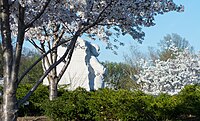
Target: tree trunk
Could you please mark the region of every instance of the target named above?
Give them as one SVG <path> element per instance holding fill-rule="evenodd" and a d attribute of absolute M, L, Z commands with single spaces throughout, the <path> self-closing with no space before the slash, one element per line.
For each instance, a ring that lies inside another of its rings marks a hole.
<path fill-rule="evenodd" d="M 17 105 L 18 106 L 17 104 L 16 93 L 14 90 L 15 90 L 14 88 L 10 87 L 10 89 L 7 87 L 5 88 L 4 89 L 3 102 L 2 106 L 3 105 L 2 117 L 1 120 L 4 121 L 16 121 L 17 119 L 17 115 L 18 109 Z"/>
<path fill-rule="evenodd" d="M 57 78 L 51 79 L 53 78 L 49 78 L 49 98 L 50 100 L 54 100 L 56 97 L 57 99 L 58 89 L 57 87 L 58 85 L 57 81 L 58 83 Z"/>
<path fill-rule="evenodd" d="M 16 81 L 17 74 L 16 69 L 18 68 L 12 68 L 15 67 L 13 62 L 13 49 L 11 37 L 11 33 L 9 19 L 10 18 L 9 16 L 10 14 L 8 0 L 0 0 L 1 11 L 0 12 L 1 17 L 0 21 L 1 27 L 2 47 L 3 53 L 3 67 L 4 85 L 3 96 L 2 113 L 1 120 L 4 121 L 15 121 L 17 120 L 17 116 L 18 108 L 16 96 L 17 84 L 17 79 Z"/>

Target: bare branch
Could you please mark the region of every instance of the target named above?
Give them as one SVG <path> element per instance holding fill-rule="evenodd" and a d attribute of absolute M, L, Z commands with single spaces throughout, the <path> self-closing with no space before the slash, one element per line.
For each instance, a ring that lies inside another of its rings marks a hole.
<path fill-rule="evenodd" d="M 48 67 L 53 63 L 50 63 L 49 59 L 46 55 L 44 58 L 44 62 L 43 60 L 45 69 L 46 67 L 45 62 L 46 62 Z M 41 47 L 43 51 L 41 54 L 42 54 L 46 53 L 45 46 L 44 48 L 44 43 L 40 43 Z M 53 50 L 54 51 L 53 49 L 50 53 L 49 51 L 50 57 Z M 49 50 L 51 50 L 50 47 Z M 57 48 L 56 47 L 56 49 L 57 49 Z"/>
<path fill-rule="evenodd" d="M 65 59 L 69 52 L 71 48 L 72 47 L 74 46 L 76 42 L 78 37 L 80 34 L 80 30 L 78 30 L 71 40 L 68 48 L 65 52 L 63 56 L 57 61 L 52 65 L 49 67 L 49 68 L 44 74 L 36 83 L 32 88 L 27 94 L 26 96 L 25 96 L 19 101 L 18 106 L 19 106 L 25 102 L 37 88 L 43 81 L 43 79 L 47 76 L 50 71 L 51 73 L 52 68 L 53 69 Z"/>
<path fill-rule="evenodd" d="M 23 78 L 28 74 L 26 73 L 30 73 L 28 72 L 32 70 L 31 69 L 39 63 L 43 58 L 47 56 L 47 54 L 48 54 L 59 46 L 68 42 L 73 38 L 69 38 L 68 40 L 62 41 L 50 50 L 49 49 L 46 53 L 42 54 L 40 58 L 37 59 L 39 60 L 37 60 L 25 71 L 24 72 L 18 79 L 18 85 L 20 83 Z"/>
<path fill-rule="evenodd" d="M 47 63 L 47 67 L 49 67 L 53 62 L 50 63 L 49 58 L 46 56 L 45 55 L 43 63 L 45 64 L 45 61 Z M 40 42 L 41 47 L 44 53 L 40 53 L 42 54 L 46 53 L 45 46 L 44 48 L 44 43 L 42 42 Z M 52 55 L 52 51 L 55 51 L 53 50 L 49 53 L 51 58 Z M 45 67 L 46 68 L 46 65 L 42 65 Z M 51 50 L 51 48 L 48 49 Z M 56 49 L 57 49 L 57 48 L 56 47 Z M 47 69 L 45 69 L 45 70 L 46 70 Z"/>
<path fill-rule="evenodd" d="M 74 44 L 70 51 L 69 56 L 68 54 L 67 61 L 66 60 L 65 64 L 60 72 L 58 76 L 58 81 L 57 84 L 59 82 L 63 75 L 69 65 L 70 64 L 73 52 L 74 52 L 75 44 Z"/>
<path fill-rule="evenodd" d="M 45 36 L 49 36 L 48 35 L 47 31 L 44 25 L 43 27 L 45 34 Z"/>
<path fill-rule="evenodd" d="M 61 40 L 65 32 L 63 28 L 59 37 L 58 35 L 58 37 L 54 43 L 53 44 L 53 48 L 56 44 L 57 46 L 57 42 L 58 44 Z"/>
<path fill-rule="evenodd" d="M 53 51 L 49 53 L 51 55 L 49 57 L 51 58 L 47 60 L 51 60 L 49 61 L 52 65 L 53 61 L 52 56 Z M 49 51 L 51 48 L 51 46 L 50 41 L 47 42 L 48 46 Z M 44 49 L 44 46 L 43 47 Z M 55 48 L 55 50 L 56 50 L 56 49 Z M 48 58 L 48 57 L 47 56 L 47 58 Z"/>
<path fill-rule="evenodd" d="M 64 29 L 61 29 L 61 34 L 59 35 L 56 31 L 56 35 L 53 37 L 55 37 L 54 41 L 55 40 L 52 44 L 53 44 L 52 47 L 53 47 L 58 44 L 61 40 L 64 33 L 65 32 Z M 57 60 L 58 55 L 57 51 L 59 50 L 55 49 L 52 53 L 52 56 L 50 58 L 52 59 L 52 63 L 56 62 Z M 57 76 L 57 67 L 56 67 L 52 70 L 52 74 L 55 76 Z"/>
<path fill-rule="evenodd" d="M 75 35 L 73 33 L 65 23 L 62 19 L 60 19 L 63 24 L 64 27 L 73 35 Z"/>
<path fill-rule="evenodd" d="M 48 57 L 46 55 L 44 58 L 44 65 L 45 63 L 46 61 L 47 67 L 50 67 L 51 64 L 53 64 L 53 62 L 50 63 L 50 61 Z M 52 52 L 48 53 L 51 54 L 51 53 Z M 46 65 L 43 66 L 45 66 L 46 69 L 46 66 Z M 44 70 L 46 71 L 47 69 Z M 56 49 L 57 49 L 57 48 L 56 47 Z M 53 49 L 53 51 L 54 51 L 54 50 Z"/>
<path fill-rule="evenodd" d="M 42 51 L 42 48 L 37 45 L 32 38 L 30 41 L 30 39 L 26 39 L 37 49 L 40 53 L 45 53 L 43 49 Z"/>

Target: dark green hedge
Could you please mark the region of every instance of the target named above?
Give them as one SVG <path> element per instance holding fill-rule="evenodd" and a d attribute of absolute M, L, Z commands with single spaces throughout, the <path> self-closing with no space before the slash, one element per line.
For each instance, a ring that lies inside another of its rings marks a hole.
<path fill-rule="evenodd" d="M 28 101 L 23 105 L 19 108 L 19 116 L 27 116 L 25 115 L 32 116 L 37 116 L 43 114 L 44 110 L 43 111 L 42 105 L 47 102 L 48 102 L 48 95 L 49 97 L 48 87 L 46 86 L 40 85 L 37 89 L 33 94 L 34 95 L 31 95 Z M 17 91 L 17 98 L 20 99 L 26 95 L 28 91 L 32 88 L 33 85 L 31 84 L 22 84 L 24 85 L 20 85 Z"/>
<path fill-rule="evenodd" d="M 158 96 L 147 95 L 140 91 L 117 90 L 105 89 L 101 89 L 96 91 L 90 92 L 86 91 L 85 89 L 79 88 L 74 91 L 66 91 L 62 89 L 59 90 L 59 96 L 56 100 L 52 101 L 48 101 L 48 87 L 42 86 L 39 87 L 29 100 L 29 105 L 22 105 L 19 111 L 19 115 L 22 116 L 29 115 L 27 116 L 40 115 L 45 115 L 52 119 L 56 121 L 76 120 L 93 121 L 111 120 L 134 121 L 180 121 L 184 119 L 184 121 L 190 120 L 187 117 L 194 117 L 199 120 L 200 112 L 200 86 L 194 85 L 190 86 L 186 86 L 178 95 L 171 96 L 166 94 L 162 94 Z M 30 89 L 31 85 L 20 85 L 17 93 L 19 98 L 23 97 L 24 94 Z"/>
<path fill-rule="evenodd" d="M 90 121 L 94 120 L 98 121 L 107 120 L 111 120 L 134 121 L 160 121 L 173 120 L 175 121 L 184 119 L 187 120 L 187 118 L 193 116 L 197 119 L 200 115 L 200 86 L 187 86 L 177 95 L 171 96 L 166 94 L 162 94 L 158 96 L 154 96 L 145 94 L 140 91 L 135 91 L 133 92 L 125 90 L 119 90 L 117 91 L 109 89 L 103 89 L 92 92 L 88 92 L 85 90 L 80 88 L 74 91 L 67 91 L 62 94 L 59 98 L 43 105 L 44 112 L 46 116 L 50 117 L 52 119 L 61 121 L 68 120 L 86 120 Z"/>

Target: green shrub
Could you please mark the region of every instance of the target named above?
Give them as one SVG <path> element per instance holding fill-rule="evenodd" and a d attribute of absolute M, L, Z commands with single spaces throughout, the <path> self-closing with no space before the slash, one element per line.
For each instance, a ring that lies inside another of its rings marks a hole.
<path fill-rule="evenodd" d="M 147 95 L 140 91 L 117 90 L 107 89 L 100 89 L 95 91 L 89 92 L 82 88 L 79 88 L 73 91 L 69 91 L 61 89 L 60 88 L 58 93 L 59 97 L 52 101 L 48 101 L 48 87 L 41 85 L 29 99 L 29 105 L 24 105 L 20 107 L 19 113 L 21 116 L 28 115 L 45 115 L 52 119 L 56 121 L 62 121 L 71 120 L 80 121 L 78 120 L 93 121 L 115 120 L 132 121 L 151 121 L 155 120 L 160 121 L 168 121 L 166 120 L 174 121 L 181 120 L 191 115 L 195 116 L 198 118 L 200 114 L 200 86 L 197 85 L 187 86 L 177 95 L 172 96 L 165 94 L 161 94 L 158 96 Z M 27 85 L 20 85 L 20 86 L 17 92 L 17 99 L 22 98 L 26 93 L 33 85 L 25 84 Z"/>
<path fill-rule="evenodd" d="M 37 90 L 32 94 L 34 95 L 31 95 L 28 101 L 24 104 L 20 106 L 19 111 L 19 116 L 23 116 L 28 115 L 28 116 L 43 115 L 43 111 L 44 111 L 42 108 L 43 103 L 45 103 L 48 98 L 49 93 L 48 88 L 47 86 L 41 85 L 37 88 Z M 32 87 L 34 85 L 30 84 L 22 84 L 24 85 L 19 85 L 19 87 L 17 91 L 17 99 L 19 99 L 23 98 Z"/>
<path fill-rule="evenodd" d="M 162 121 L 176 119 L 179 114 L 178 107 L 179 106 L 181 102 L 178 100 L 177 96 L 171 96 L 166 94 L 162 94 L 158 96 L 154 98 L 155 99 L 151 102 L 152 103 L 148 105 L 151 110 L 153 114 L 155 119 L 158 120 Z"/>
<path fill-rule="evenodd" d="M 194 115 L 200 117 L 200 86 L 198 85 L 189 85 L 187 86 L 180 92 L 178 96 L 180 101 L 181 101 L 181 103 L 179 107 L 180 112 L 181 111 L 180 113 L 183 115 Z"/>
<path fill-rule="evenodd" d="M 90 117 L 87 106 L 87 101 L 90 96 L 90 93 L 85 90 L 86 89 L 79 88 L 74 91 L 65 91 L 61 96 L 54 100 L 44 104 L 43 107 L 45 111 L 45 115 L 46 115 L 51 118 L 51 119 L 60 121 L 69 120 L 89 120 L 91 119 L 91 115 Z"/>
<path fill-rule="evenodd" d="M 131 120 L 140 121 L 148 121 L 152 120 L 151 114 L 150 114 L 149 110 L 147 110 L 148 105 L 153 97 L 145 94 L 139 91 L 131 92 L 132 91 L 122 90 L 116 91 L 109 89 L 102 89 L 92 92 L 88 92 L 84 89 L 80 88 L 74 91 L 66 91 L 63 95 L 59 97 L 55 100 L 54 101 L 50 101 L 44 105 L 45 115 L 49 117 L 54 120 L 60 120 L 58 121 L 67 120 L 90 120 L 88 121 L 97 120 L 119 120 L 119 119 L 127 121 L 133 121 Z"/>
<path fill-rule="evenodd" d="M 116 112 L 113 107 L 114 107 L 114 104 L 113 104 L 116 100 L 114 99 L 118 96 L 116 95 L 115 95 L 114 91 L 110 89 L 101 89 L 93 92 L 91 92 L 91 96 L 89 100 L 88 101 L 87 100 L 88 104 L 89 111 L 92 116 L 92 120 L 103 120 L 116 119 L 116 116 L 114 115 Z"/>

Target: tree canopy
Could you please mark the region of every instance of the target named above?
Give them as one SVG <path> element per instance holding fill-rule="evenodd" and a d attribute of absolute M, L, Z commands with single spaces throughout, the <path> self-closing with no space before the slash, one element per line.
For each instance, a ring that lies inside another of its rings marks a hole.
<path fill-rule="evenodd" d="M 94 38 L 95 36 L 104 41 L 108 41 L 109 37 L 113 35 L 117 36 L 121 34 L 124 35 L 129 34 L 135 39 L 140 41 L 144 38 L 144 33 L 141 29 L 141 27 L 145 26 L 147 27 L 155 25 L 154 16 L 158 14 L 162 14 L 166 12 L 172 11 L 176 11 L 180 12 L 184 9 L 182 5 L 178 6 L 171 0 L 108 0 L 80 0 L 76 1 L 66 0 L 54 0 L 56 1 L 48 0 L 39 0 L 41 1 L 29 0 L 26 1 L 22 0 L 17 1 L 13 0 L 9 0 L 11 15 L 10 13 L 12 35 L 17 35 L 17 27 L 19 27 L 18 23 L 20 19 L 23 19 L 23 23 L 27 31 L 24 37 L 36 39 L 44 41 L 47 35 L 52 35 L 56 24 L 62 24 L 62 26 L 68 34 L 74 34 L 82 26 L 87 26 L 88 30 L 87 29 L 86 33 L 90 38 Z M 23 15 L 18 11 L 18 5 L 20 5 Z"/>

